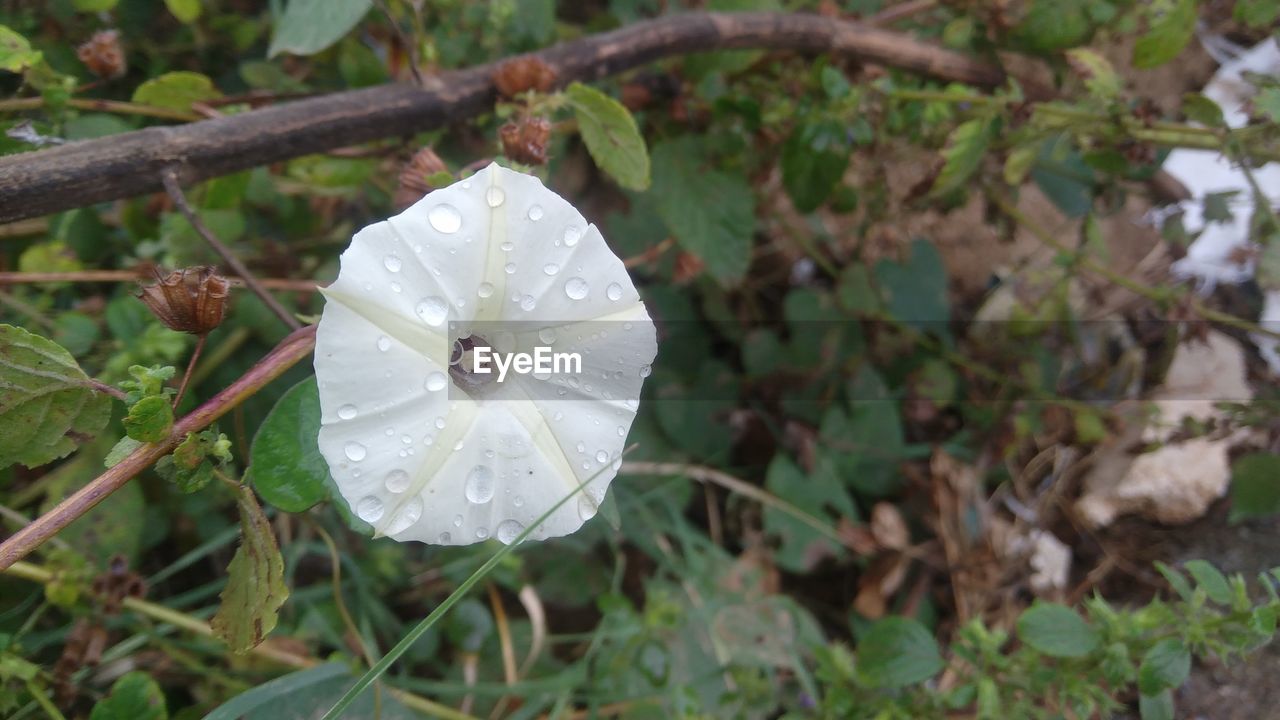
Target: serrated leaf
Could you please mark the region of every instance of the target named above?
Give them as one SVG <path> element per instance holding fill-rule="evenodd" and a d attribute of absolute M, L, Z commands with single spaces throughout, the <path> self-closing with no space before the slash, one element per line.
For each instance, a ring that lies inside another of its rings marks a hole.
<path fill-rule="evenodd" d="M 129 412 L 122 421 L 128 437 L 138 441 L 151 443 L 160 441 L 167 437 L 174 421 L 171 405 L 166 398 L 159 396 L 151 396 L 142 399 L 129 408 Z"/>
<path fill-rule="evenodd" d="M 110 397 L 88 387 L 89 379 L 66 350 L 47 339 L 10 325 L 0 324 L 0 469 L 17 462 L 29 467 L 35 467 L 65 456 L 102 430 L 110 416 Z"/>
<path fill-rule="evenodd" d="M 1092 96 L 1100 100 L 1111 101 L 1118 97 L 1122 89 L 1121 79 L 1109 61 L 1102 54 L 1087 48 L 1077 48 L 1067 52 L 1066 57 L 1072 68 L 1083 78 L 1086 88 Z"/>
<path fill-rule="evenodd" d="M 949 317 L 949 305 L 946 269 L 935 246 L 926 240 L 918 238 L 912 242 L 910 255 L 905 262 L 899 263 L 886 259 L 875 265 L 874 277 L 884 299 L 885 307 L 893 318 L 923 330 L 943 333 Z"/>
<path fill-rule="evenodd" d="M 693 136 L 684 136 L 655 145 L 652 155 L 653 184 L 651 189 L 658 213 L 681 246 L 704 261 L 710 274 L 722 284 L 730 285 L 741 279 L 749 266 L 755 229 L 755 199 L 750 186 L 743 176 L 708 167 L 701 142 Z"/>
<path fill-rule="evenodd" d="M 1164 64 L 1180 54 L 1194 34 L 1196 19 L 1195 0 L 1173 0 L 1172 6 L 1152 21 L 1149 30 L 1136 41 L 1133 52 L 1132 61 L 1135 68 L 1148 69 Z"/>
<path fill-rule="evenodd" d="M 1096 649 L 1099 644 L 1099 635 L 1096 629 L 1072 609 L 1058 604 L 1037 602 L 1020 616 L 1017 622 L 1018 635 L 1022 642 L 1051 657 L 1070 658 L 1084 657 Z"/>
<path fill-rule="evenodd" d="M 1216 567 L 1204 560 L 1191 560 L 1184 563 L 1184 567 L 1191 576 L 1199 589 L 1203 589 L 1211 601 L 1222 605 L 1229 605 L 1233 596 L 1227 579 Z"/>
<path fill-rule="evenodd" d="M 880 688 L 896 688 L 924 681 L 941 671 L 945 664 L 932 634 L 920 623 L 912 618 L 893 616 L 877 621 L 857 645 L 857 672 L 868 685 Z"/>
<path fill-rule="evenodd" d="M 771 493 L 803 511 L 826 522 L 832 521 L 827 507 L 851 518 L 855 511 L 848 494 L 835 476 L 829 473 L 816 473 L 808 477 L 793 461 L 779 454 L 771 462 L 766 473 L 765 487 Z M 779 566 L 793 572 L 807 572 L 823 557 L 840 554 L 841 548 L 811 525 L 792 514 L 774 506 L 766 506 L 764 510 L 764 528 L 767 533 L 780 539 L 775 559 Z"/>
<path fill-rule="evenodd" d="M 220 595 L 221 603 L 210 624 L 215 634 L 226 642 L 234 653 L 241 654 L 260 644 L 276 625 L 279 609 L 290 593 L 283 580 L 283 560 L 268 521 L 250 489 L 240 486 L 237 498 L 242 531 L 241 542 L 228 568 L 228 583 Z"/>
<path fill-rule="evenodd" d="M 798 211 L 808 213 L 822 205 L 842 178 L 848 165 L 852 149 L 847 137 L 847 130 L 844 124 L 833 121 L 805 122 L 794 129 L 782 147 L 780 162 L 784 187 Z"/>
<path fill-rule="evenodd" d="M 340 39 L 355 27 L 369 10 L 372 4 L 370 0 L 289 0 L 283 13 L 275 24 L 267 57 L 273 57 L 284 52 L 300 55 L 309 55 L 322 51 Z"/>
<path fill-rule="evenodd" d="M 164 696 L 159 686 L 147 673 L 134 671 L 121 676 L 112 686 L 110 694 L 94 706 L 89 720 L 166 720 L 168 714 Z"/>
<path fill-rule="evenodd" d="M 631 113 L 619 102 L 592 87 L 576 82 L 566 89 L 566 96 L 578 122 L 579 132 L 593 160 L 622 187 L 639 191 L 647 189 L 650 183 L 650 160 L 645 142 Z"/>
<path fill-rule="evenodd" d="M 1154 564 L 1157 570 L 1166 580 L 1182 600 L 1186 601 L 1190 601 L 1193 592 L 1191 587 L 1185 576 L 1178 570 L 1162 562 L 1157 561 Z"/>
<path fill-rule="evenodd" d="M 0 25 L 0 70 L 18 73 L 25 68 L 39 63 L 42 58 L 41 52 L 32 49 L 29 42 L 21 35 L 4 25 Z"/>
<path fill-rule="evenodd" d="M 165 4 L 169 10 L 178 20 L 184 24 L 190 24 L 200 17 L 202 9 L 201 0 L 165 0 Z"/>
<path fill-rule="evenodd" d="M 299 383 L 285 393 L 263 421 L 252 443 L 249 470 L 254 488 L 265 501 L 287 512 L 302 512 L 330 496 L 326 481 L 330 470 L 319 450 L 317 441 L 320 425 L 320 406 L 315 378 L 311 377 Z"/>
<path fill-rule="evenodd" d="M 1085 0 L 1033 0 L 1025 14 L 1011 32 L 1011 41 L 1014 47 L 1041 54 L 1049 54 L 1086 43 L 1094 31 L 1089 15 L 1089 3 Z"/>
<path fill-rule="evenodd" d="M 187 71 L 175 71 L 147 80 L 136 89 L 132 97 L 133 102 L 185 111 L 190 111 L 192 103 L 213 99 L 221 96 L 211 79 L 203 74 Z"/>
<path fill-rule="evenodd" d="M 932 188 L 932 194 L 936 196 L 944 195 L 961 188 L 978 169 L 991 139 L 992 121 L 985 118 L 975 118 L 962 123 L 953 130 L 941 154 L 945 162 Z"/>
<path fill-rule="evenodd" d="M 1185 681 L 1189 673 L 1191 661 L 1190 652 L 1179 638 L 1166 638 L 1153 645 L 1145 654 L 1139 669 L 1139 688 L 1143 695 L 1155 696 L 1164 690 L 1177 688 Z"/>

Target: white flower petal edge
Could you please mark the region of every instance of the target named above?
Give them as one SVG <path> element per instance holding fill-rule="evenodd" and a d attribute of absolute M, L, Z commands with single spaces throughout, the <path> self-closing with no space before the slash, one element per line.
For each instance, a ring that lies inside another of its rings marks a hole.
<path fill-rule="evenodd" d="M 507 544 L 580 484 L 589 481 L 579 497 L 559 508 L 528 537 L 543 539 L 572 533 L 595 513 L 617 471 L 643 383 L 657 351 L 655 328 L 625 268 L 598 232 L 571 205 L 534 177 L 492 165 L 470 178 L 430 194 L 399 215 L 360 230 L 342 256 L 339 278 L 325 290 L 326 304 L 318 327 L 315 363 L 322 412 L 319 447 L 345 500 L 379 535 L 443 545 L 464 545 L 494 537 Z M 494 348 L 530 351 L 536 345 L 581 355 L 582 367 L 578 374 L 514 375 L 470 395 L 462 390 L 448 370 L 454 340 L 483 333 Z"/>

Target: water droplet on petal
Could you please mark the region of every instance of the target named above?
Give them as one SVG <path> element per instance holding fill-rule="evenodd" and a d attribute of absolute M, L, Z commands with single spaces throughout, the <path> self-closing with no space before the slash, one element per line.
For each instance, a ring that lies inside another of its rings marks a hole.
<path fill-rule="evenodd" d="M 512 502 L 514 506 L 518 508 L 524 506 L 524 500 L 522 496 L 517 495 L 513 498 Z"/>
<path fill-rule="evenodd" d="M 505 252 L 511 252 L 514 248 L 514 244 L 511 242 L 504 242 L 500 244 L 500 249 Z"/>
<path fill-rule="evenodd" d="M 560 269 L 559 265 L 553 263 L 549 263 L 544 266 L 543 270 L 545 274 L 549 276 L 553 276 L 558 273 Z"/>
<path fill-rule="evenodd" d="M 617 428 L 617 433 L 619 437 L 625 437 L 626 433 L 624 426 L 619 425 Z"/>
<path fill-rule="evenodd" d="M 384 257 L 383 262 L 385 268 L 391 273 L 399 272 L 402 266 L 402 262 L 399 257 L 393 254 L 389 254 Z"/>
<path fill-rule="evenodd" d="M 486 192 L 486 201 L 490 208 L 495 208 L 501 206 L 505 200 L 505 192 L 502 188 L 495 186 L 490 186 Z"/>
<path fill-rule="evenodd" d="M 487 538 L 489 534 L 487 528 L 483 527 L 478 527 L 475 532 L 476 537 L 482 540 Z"/>
<path fill-rule="evenodd" d="M 437 417 L 434 423 L 437 429 L 444 429 L 446 423 L 444 417 Z"/>
<path fill-rule="evenodd" d="M 539 340 L 545 344 L 549 345 L 555 342 L 557 335 L 555 329 L 547 327 L 549 328 L 542 328 L 538 333 Z"/>
<path fill-rule="evenodd" d="M 400 493 L 408 488 L 410 481 L 410 477 L 406 471 L 400 469 L 396 469 L 389 472 L 385 479 L 385 486 L 389 493 Z"/>
<path fill-rule="evenodd" d="M 494 291 L 494 287 L 491 283 L 485 282 L 481 282 L 477 289 L 477 295 L 481 298 L 486 298 L 491 297 Z"/>
<path fill-rule="evenodd" d="M 538 221 L 543 217 L 544 213 L 543 208 L 539 205 L 535 204 L 530 207 L 528 211 L 528 216 L 531 221 Z"/>
<path fill-rule="evenodd" d="M 391 345 L 390 339 L 386 336 L 379 336 L 376 343 L 377 347 L 379 351 L 386 352 L 390 349 Z"/>
<path fill-rule="evenodd" d="M 589 285 L 587 281 L 580 277 L 572 277 L 565 283 L 564 288 L 565 293 L 571 300 L 579 300 L 583 299 L 588 295 L 589 289 Z"/>
<path fill-rule="evenodd" d="M 584 521 L 589 520 L 597 514 L 598 507 L 594 500 L 586 494 L 578 496 L 578 511 L 580 518 Z"/>
<path fill-rule="evenodd" d="M 337 414 L 340 419 L 347 420 L 354 419 L 358 413 L 357 407 L 351 404 L 345 404 L 338 408 Z"/>
<path fill-rule="evenodd" d="M 515 263 L 507 263 L 504 268 L 505 272 L 510 275 L 515 273 L 516 269 Z"/>
<path fill-rule="evenodd" d="M 463 523 L 463 516 L 459 514 L 460 515 L 456 515 L 453 521 L 453 525 L 460 528 Z"/>
<path fill-rule="evenodd" d="M 424 322 L 433 327 L 441 325 L 447 317 L 448 313 L 448 304 L 441 298 L 437 296 L 431 296 L 420 301 L 415 308 L 415 312 Z"/>
<path fill-rule="evenodd" d="M 451 234 L 459 230 L 462 223 L 462 216 L 458 210 L 449 204 L 442 203 L 432 208 L 428 214 L 428 220 L 431 226 L 440 233 Z"/>
<path fill-rule="evenodd" d="M 400 283 L 396 282 L 391 282 L 390 285 L 391 290 L 396 293 L 402 293 L 402 287 Z"/>
<path fill-rule="evenodd" d="M 579 241 L 582 235 L 582 231 L 577 227 L 571 225 L 564 230 L 563 241 L 566 246 L 571 247 L 575 246 Z"/>
<path fill-rule="evenodd" d="M 646 364 L 641 367 L 639 371 L 639 376 L 642 378 L 646 378 L 650 376 L 652 372 L 651 366 Z"/>
<path fill-rule="evenodd" d="M 608 461 L 608 455 L 605 451 L 601 450 L 596 453 L 596 459 L 598 463 L 603 464 Z"/>
<path fill-rule="evenodd" d="M 441 533 L 438 537 L 438 544 L 451 544 L 451 534 L 447 531 Z"/>
<path fill-rule="evenodd" d="M 422 516 L 424 505 L 421 496 L 414 496 L 408 500 L 387 529 L 385 534 L 393 536 L 406 530 L 418 521 Z"/>
<path fill-rule="evenodd" d="M 344 453 L 348 459 L 354 462 L 362 461 L 366 457 L 367 451 L 365 446 L 355 441 L 348 441 L 344 447 Z"/>
<path fill-rule="evenodd" d="M 358 501 L 356 508 L 356 512 L 359 518 L 367 522 L 371 523 L 375 522 L 381 518 L 384 512 L 384 506 L 381 500 L 373 496 L 367 496 Z"/>
<path fill-rule="evenodd" d="M 493 473 L 491 469 L 484 465 L 476 465 L 468 474 L 465 482 L 464 491 L 467 500 L 476 504 L 482 504 L 491 501 L 495 493 L 495 486 Z"/>
<path fill-rule="evenodd" d="M 505 544 L 510 544 L 515 541 L 520 534 L 524 531 L 525 526 L 517 521 L 511 519 L 507 519 L 499 523 L 496 530 L 496 536 L 498 540 Z"/>
<path fill-rule="evenodd" d="M 530 295 L 524 295 L 520 301 L 520 306 L 522 310 L 528 312 L 534 310 L 536 306 L 536 301 L 534 297 Z"/>
<path fill-rule="evenodd" d="M 586 448 L 584 442 L 579 442 L 576 447 L 577 453 L 585 453 Z"/>
<path fill-rule="evenodd" d="M 621 285 L 615 282 L 609 284 L 606 290 L 606 294 L 609 300 L 614 301 L 620 300 L 623 291 Z"/>
<path fill-rule="evenodd" d="M 440 372 L 433 372 L 427 376 L 425 383 L 425 388 L 429 391 L 435 392 L 444 389 L 447 383 L 447 380 L 444 374 Z"/>

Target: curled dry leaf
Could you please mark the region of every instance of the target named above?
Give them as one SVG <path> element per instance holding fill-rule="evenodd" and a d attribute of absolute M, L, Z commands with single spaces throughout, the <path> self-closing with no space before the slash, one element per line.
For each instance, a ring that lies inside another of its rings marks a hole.
<path fill-rule="evenodd" d="M 424 147 L 416 152 L 402 169 L 398 179 L 398 184 L 394 199 L 396 207 L 402 209 L 411 205 L 436 188 L 429 179 L 440 173 L 447 173 L 448 169 L 444 162 L 432 148 Z"/>
<path fill-rule="evenodd" d="M 98 31 L 87 41 L 77 47 L 77 56 L 92 74 L 102 79 L 113 79 L 123 76 L 127 70 L 127 61 L 120 40 L 120 34 L 116 29 Z"/>
<path fill-rule="evenodd" d="M 157 318 L 172 330 L 198 335 L 205 335 L 220 325 L 225 315 L 229 293 L 230 283 L 212 267 L 201 266 L 172 271 L 165 276 L 155 269 L 156 283 L 140 287 L 138 296 Z"/>
<path fill-rule="evenodd" d="M 1153 394 L 1155 417 L 1145 426 L 1136 421 L 1126 434 L 1100 452 L 1076 509 L 1094 526 L 1105 526 L 1122 514 L 1137 513 L 1162 523 L 1184 523 L 1201 516 L 1212 502 L 1226 493 L 1231 478 L 1228 451 L 1235 437 L 1199 437 L 1178 442 L 1170 439 L 1185 417 L 1206 424 L 1223 416 L 1214 404 L 1224 402 L 1248 402 L 1254 396 L 1247 383 L 1244 352 L 1238 342 L 1223 333 L 1210 330 L 1203 341 L 1185 342 L 1177 348 L 1163 385 Z M 1167 443 L 1152 451 L 1133 457 L 1127 451 L 1134 444 L 1150 444 Z"/>
<path fill-rule="evenodd" d="M 395 539 L 461 546 L 494 537 L 509 544 L 531 526 L 530 538 L 543 539 L 572 533 L 594 515 L 621 463 L 621 454 L 657 349 L 655 328 L 621 261 L 613 254 L 595 226 L 536 178 L 493 165 L 465 180 L 432 193 L 400 215 L 362 229 L 342 256 L 338 280 L 323 291 L 327 302 L 317 331 L 315 362 L 321 409 L 319 446 L 340 491 L 358 517 Z M 482 372 L 481 357 L 530 355 L 542 348 L 567 357 L 568 363 L 548 372 Z M 544 523 L 533 526 L 537 518 L 584 485 L 579 497 L 558 507 Z"/>
<path fill-rule="evenodd" d="M 513 98 L 521 93 L 528 91 L 547 92 L 554 88 L 557 74 L 546 62 L 535 56 L 522 56 L 503 62 L 498 68 L 493 77 L 495 85 L 502 97 Z"/>
<path fill-rule="evenodd" d="M 876 541 L 881 547 L 894 550 L 902 550 L 909 544 L 910 540 L 909 530 L 900 512 L 893 504 L 881 502 L 875 505 L 873 509 L 870 523 L 871 531 Z"/>
<path fill-rule="evenodd" d="M 504 124 L 500 129 L 500 138 L 505 156 L 515 162 L 530 165 L 544 165 L 547 161 L 547 149 L 551 133 L 551 123 L 544 117 L 523 117 L 517 121 Z"/>

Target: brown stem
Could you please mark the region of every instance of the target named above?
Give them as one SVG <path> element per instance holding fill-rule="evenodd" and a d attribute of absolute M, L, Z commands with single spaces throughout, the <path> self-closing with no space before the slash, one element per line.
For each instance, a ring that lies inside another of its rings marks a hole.
<path fill-rule="evenodd" d="M 197 343 L 193 351 L 178 390 L 173 400 L 172 407 L 176 410 L 187 388 L 197 362 L 205 346 L 208 337 L 206 333 L 198 336 Z"/>
<path fill-rule="evenodd" d="M 297 331 L 301 326 L 300 322 L 272 296 L 254 277 L 249 270 L 237 256 L 227 248 L 203 222 L 189 203 L 178 182 L 177 171 L 173 168 L 166 168 L 161 174 L 164 188 L 176 206 L 197 232 L 232 269 L 253 293 L 260 298 L 266 306 L 292 329 Z"/>
<path fill-rule="evenodd" d="M 121 390 L 108 384 L 102 382 L 93 378 L 89 378 L 86 384 L 90 386 L 95 391 L 107 394 L 122 401 L 126 400 L 126 394 Z"/>
<path fill-rule="evenodd" d="M 312 351 L 315 341 L 315 326 L 308 326 L 291 333 L 265 357 L 229 386 L 175 423 L 168 438 L 161 442 L 143 445 L 69 497 L 0 544 L 0 570 L 6 569 L 85 513 L 170 451 L 190 433 L 204 429 L 304 358 Z"/>
<path fill-rule="evenodd" d="M 161 190 L 161 171 L 176 167 L 185 183 L 386 137 L 407 136 L 443 127 L 491 111 L 496 95 L 492 78 L 500 62 L 427 76 L 424 87 L 400 83 L 329 94 L 179 126 L 155 127 L 28 153 L 0 157 L 0 223 Z M 532 54 L 554 69 L 559 83 L 597 80 L 672 56 L 721 49 L 757 49 L 835 54 L 950 81 L 992 88 L 1005 82 L 1005 73 L 995 65 L 900 33 L 815 15 L 779 13 L 679 13 L 553 46 Z"/>
<path fill-rule="evenodd" d="M 79 109 L 122 114 L 143 116 L 182 121 L 195 121 L 200 119 L 199 115 L 186 111 L 138 103 L 99 99 L 72 98 L 66 101 L 67 106 Z M 45 99 L 41 97 L 31 97 L 0 100 L 0 112 L 36 109 L 45 106 Z"/>

